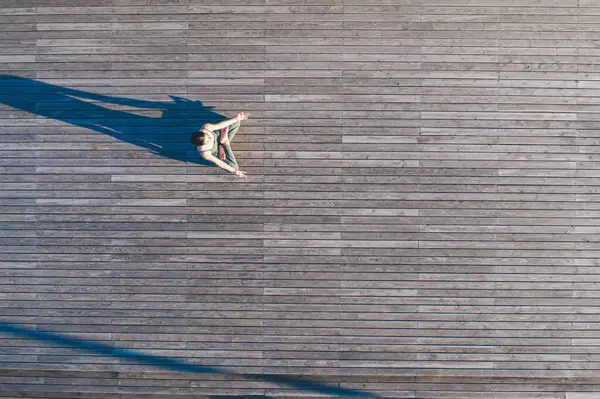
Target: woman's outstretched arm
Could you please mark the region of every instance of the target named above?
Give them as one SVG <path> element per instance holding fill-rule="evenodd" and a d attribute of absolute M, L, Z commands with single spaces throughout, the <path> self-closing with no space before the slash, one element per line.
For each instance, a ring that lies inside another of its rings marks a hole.
<path fill-rule="evenodd" d="M 235 118 L 229 119 L 221 122 L 217 124 L 206 124 L 213 130 L 217 130 L 222 129 L 231 125 L 237 122 L 239 122 L 248 118 L 249 113 L 247 112 L 240 112 Z"/>
<path fill-rule="evenodd" d="M 236 175 L 237 177 L 241 177 L 246 178 L 246 174 L 238 169 L 234 168 L 225 162 L 221 160 L 209 153 L 205 153 L 207 154 L 201 154 L 204 159 L 213 163 L 222 169 L 223 169 L 231 173 Z"/>

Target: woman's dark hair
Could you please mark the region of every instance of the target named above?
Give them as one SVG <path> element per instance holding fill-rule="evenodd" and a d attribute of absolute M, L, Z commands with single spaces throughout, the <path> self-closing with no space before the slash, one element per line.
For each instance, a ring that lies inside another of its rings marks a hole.
<path fill-rule="evenodd" d="M 194 133 L 193 133 L 191 137 L 191 143 L 197 146 L 202 146 L 204 143 L 204 134 L 202 131 L 198 131 Z"/>

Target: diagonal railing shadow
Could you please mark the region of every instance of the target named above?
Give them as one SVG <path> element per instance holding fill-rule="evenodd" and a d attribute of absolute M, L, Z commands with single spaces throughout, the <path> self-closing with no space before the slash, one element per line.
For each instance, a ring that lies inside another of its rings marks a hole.
<path fill-rule="evenodd" d="M 354 389 L 343 388 L 338 386 L 285 376 L 272 374 L 239 374 L 223 368 L 197 365 L 183 360 L 147 354 L 136 351 L 108 346 L 94 341 L 68 337 L 66 335 L 32 330 L 18 325 L 0 323 L 0 332 L 4 332 L 34 340 L 59 344 L 64 346 L 96 353 L 104 356 L 108 356 L 132 362 L 155 366 L 178 372 L 207 373 L 234 375 L 247 379 L 262 381 L 285 385 L 305 391 L 311 391 L 334 396 L 361 398 L 377 398 L 377 395 L 367 392 Z"/>
<path fill-rule="evenodd" d="M 172 102 L 141 100 L 94 93 L 59 86 L 35 80 L 12 75 L 0 75 L 0 102 L 13 108 L 47 118 L 58 120 L 95 131 L 149 150 L 158 155 L 181 161 L 190 161 L 201 164 L 207 164 L 201 158 L 187 155 L 191 152 L 195 154 L 195 148 L 190 142 L 190 135 L 206 123 L 217 123 L 228 118 L 212 110 L 214 106 L 206 106 L 200 101 L 194 101 L 171 95 Z M 104 107 L 97 102 L 106 103 L 149 110 L 162 111 L 162 117 L 156 118 Z"/>

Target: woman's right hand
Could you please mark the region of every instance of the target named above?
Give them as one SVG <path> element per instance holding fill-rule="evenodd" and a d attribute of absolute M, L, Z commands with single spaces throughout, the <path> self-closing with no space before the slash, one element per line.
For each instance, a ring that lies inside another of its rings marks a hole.
<path fill-rule="evenodd" d="M 238 177 L 239 178 L 247 178 L 246 173 L 246 172 L 239 170 L 235 170 L 234 175 Z"/>

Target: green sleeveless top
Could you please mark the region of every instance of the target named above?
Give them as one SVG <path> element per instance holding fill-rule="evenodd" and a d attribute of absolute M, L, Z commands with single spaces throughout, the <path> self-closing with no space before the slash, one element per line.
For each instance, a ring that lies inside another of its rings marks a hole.
<path fill-rule="evenodd" d="M 218 158 L 219 156 L 218 146 L 219 142 L 218 143 L 219 138 L 219 134 L 205 127 L 200 131 L 205 131 L 213 135 L 214 138 L 213 143 L 213 147 L 210 149 L 204 151 L 210 151 L 212 155 Z"/>

